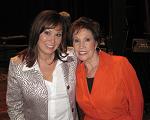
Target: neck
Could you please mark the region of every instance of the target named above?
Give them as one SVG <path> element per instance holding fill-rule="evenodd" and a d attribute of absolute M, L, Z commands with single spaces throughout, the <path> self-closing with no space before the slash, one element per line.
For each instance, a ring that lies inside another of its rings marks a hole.
<path fill-rule="evenodd" d="M 48 56 L 44 56 L 40 55 L 38 57 L 38 62 L 50 65 L 54 62 L 54 54 Z"/>
<path fill-rule="evenodd" d="M 84 62 L 86 68 L 89 69 L 91 68 L 89 67 L 93 67 L 98 65 L 99 63 L 99 55 L 96 53 L 98 52 L 94 53 L 94 55 L 88 60 Z"/>
<path fill-rule="evenodd" d="M 94 76 L 99 65 L 99 56 L 100 55 L 97 54 L 93 55 L 90 61 L 88 61 L 84 62 L 86 71 L 87 77 L 94 77 Z"/>

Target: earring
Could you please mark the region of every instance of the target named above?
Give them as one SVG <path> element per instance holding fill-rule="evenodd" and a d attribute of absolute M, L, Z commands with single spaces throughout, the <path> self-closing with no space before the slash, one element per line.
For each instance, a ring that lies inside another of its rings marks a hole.
<path fill-rule="evenodd" d="M 96 51 L 100 51 L 100 47 L 96 47 Z"/>

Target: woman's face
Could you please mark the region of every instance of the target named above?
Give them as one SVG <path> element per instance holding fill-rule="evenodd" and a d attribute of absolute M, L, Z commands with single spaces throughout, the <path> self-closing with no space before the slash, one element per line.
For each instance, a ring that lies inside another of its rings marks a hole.
<path fill-rule="evenodd" d="M 62 40 L 62 27 L 59 25 L 57 26 L 56 27 L 51 29 L 50 27 L 50 29 L 46 29 L 40 34 L 39 39 L 37 45 L 38 43 L 38 52 L 39 54 L 48 55 L 48 56 L 54 54 L 55 51 L 59 46 Z"/>
<path fill-rule="evenodd" d="M 97 53 L 96 51 L 97 43 L 95 40 L 91 31 L 87 29 L 84 28 L 80 29 L 77 33 L 76 30 L 73 34 L 73 46 L 75 50 L 76 55 L 79 59 L 80 60 L 84 62 L 88 61 L 90 62 L 93 56 L 93 55 Z"/>

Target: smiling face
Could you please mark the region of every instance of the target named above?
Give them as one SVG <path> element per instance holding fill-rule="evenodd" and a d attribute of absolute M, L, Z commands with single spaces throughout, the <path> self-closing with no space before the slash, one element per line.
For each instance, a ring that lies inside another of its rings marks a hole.
<path fill-rule="evenodd" d="M 45 29 L 40 35 L 39 38 L 37 45 L 38 47 L 38 54 L 42 55 L 46 55 L 50 56 L 55 54 L 55 51 L 59 46 L 62 40 L 62 29 L 60 25 L 55 26 L 57 27 Z"/>
<path fill-rule="evenodd" d="M 83 28 L 82 27 L 79 31 L 75 31 L 73 34 L 73 46 L 75 50 L 76 55 L 78 58 L 80 60 L 84 62 L 91 62 L 91 60 L 95 57 L 93 56 L 97 55 L 96 46 L 97 48 L 97 42 L 95 40 L 91 31 L 87 29 Z"/>

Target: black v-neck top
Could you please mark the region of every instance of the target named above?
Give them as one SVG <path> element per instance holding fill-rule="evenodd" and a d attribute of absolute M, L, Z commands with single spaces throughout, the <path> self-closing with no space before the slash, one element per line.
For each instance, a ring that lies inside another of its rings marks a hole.
<path fill-rule="evenodd" d="M 86 78 L 87 80 L 88 87 L 90 94 L 92 89 L 94 78 Z"/>

